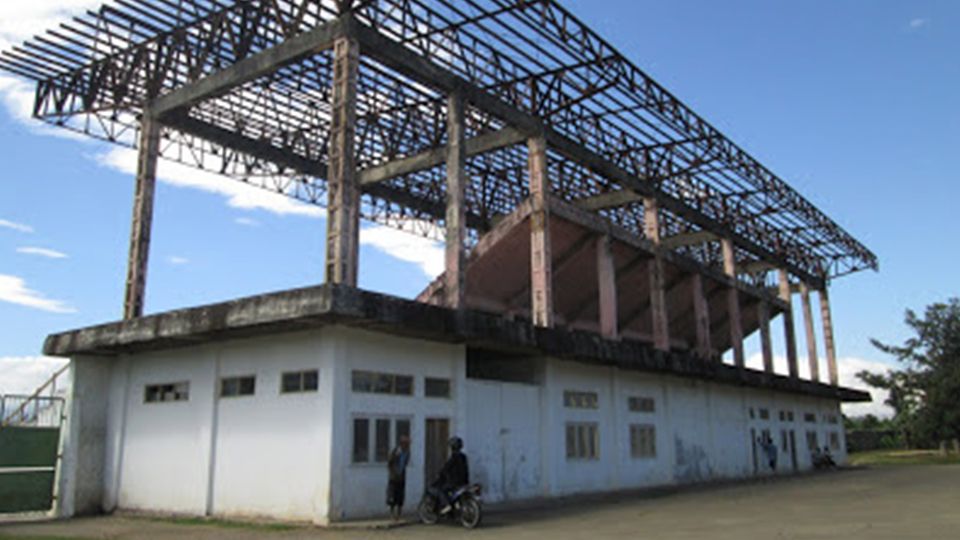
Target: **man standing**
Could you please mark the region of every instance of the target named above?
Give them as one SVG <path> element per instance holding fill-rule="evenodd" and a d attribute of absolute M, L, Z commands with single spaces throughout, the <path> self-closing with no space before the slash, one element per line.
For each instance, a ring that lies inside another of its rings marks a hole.
<path fill-rule="evenodd" d="M 390 454 L 388 461 L 388 471 L 387 504 L 389 506 L 392 519 L 396 521 L 400 519 L 405 498 L 405 475 L 410 456 L 410 441 L 409 436 L 400 436 L 399 443 Z"/>

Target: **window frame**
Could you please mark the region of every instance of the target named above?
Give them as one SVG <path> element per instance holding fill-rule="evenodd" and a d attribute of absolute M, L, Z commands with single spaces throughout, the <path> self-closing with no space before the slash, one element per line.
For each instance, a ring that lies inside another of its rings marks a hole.
<path fill-rule="evenodd" d="M 451 399 L 453 394 L 453 382 L 450 378 L 440 377 L 434 377 L 424 376 L 424 397 L 432 399 Z M 429 390 L 431 382 L 436 383 L 441 382 L 446 384 L 446 393 L 443 395 L 435 394 L 431 394 Z"/>
<path fill-rule="evenodd" d="M 255 373 L 253 374 L 223 376 L 219 377 L 217 393 L 218 398 L 242 398 L 256 396 L 256 381 L 257 377 Z M 236 381 L 237 385 L 236 393 L 224 394 L 224 385 L 229 381 Z M 243 392 L 243 381 L 250 379 L 252 382 L 252 387 L 249 393 Z"/>
<path fill-rule="evenodd" d="M 657 458 L 656 429 L 656 425 L 652 423 L 629 423 L 629 430 L 630 454 L 631 459 L 641 459 L 648 460 Z"/>
<path fill-rule="evenodd" d="M 398 426 L 402 423 L 406 423 L 406 435 L 412 438 L 413 422 L 414 417 L 410 415 L 396 415 L 373 413 L 358 413 L 351 416 L 351 433 L 350 466 L 365 467 L 381 467 L 387 463 L 390 453 L 399 443 L 399 438 L 402 433 Z M 364 461 L 357 461 L 358 453 L 356 448 L 357 436 L 357 421 L 366 422 L 366 455 Z M 387 445 L 384 455 L 378 455 L 378 427 L 383 422 L 389 422 L 386 441 Z"/>
<path fill-rule="evenodd" d="M 656 413 L 656 401 L 654 397 L 641 395 L 630 395 L 627 400 L 627 407 L 629 412 L 638 413 L 651 414 Z M 635 403 L 637 407 L 633 407 Z"/>
<path fill-rule="evenodd" d="M 584 410 L 599 410 L 599 393 L 595 391 L 563 390 L 563 404 L 564 408 Z"/>
<path fill-rule="evenodd" d="M 414 397 L 416 393 L 415 377 L 412 375 L 388 372 L 366 370 L 362 369 L 351 370 L 351 392 L 357 393 L 383 395 L 402 397 Z M 409 382 L 409 392 L 399 392 L 399 386 L 398 381 L 402 379 Z M 367 388 L 363 388 L 358 382 L 363 382 L 362 378 L 366 378 Z M 389 383 L 385 386 L 382 384 L 387 381 Z"/>
<path fill-rule="evenodd" d="M 315 368 L 310 369 L 298 370 L 281 372 L 279 393 L 282 395 L 293 394 L 314 393 L 319 391 L 319 370 Z M 285 378 L 292 375 L 298 377 L 298 389 L 286 390 Z M 312 388 L 308 388 L 307 379 L 308 375 L 314 375 L 314 383 Z"/>
<path fill-rule="evenodd" d="M 565 453 L 567 461 L 590 462 L 600 461 L 601 456 L 599 423 L 586 421 L 571 421 L 565 423 Z M 571 429 L 573 434 L 573 444 L 571 448 Z"/>
<path fill-rule="evenodd" d="M 148 384 L 144 384 L 144 392 L 143 403 L 146 404 L 189 402 L 190 398 L 190 380 L 170 382 Z M 170 387 L 170 391 L 174 393 L 174 399 L 162 399 L 167 393 L 162 390 L 166 387 Z M 150 399 L 150 390 L 155 388 L 160 399 Z M 181 399 L 179 397 L 181 392 L 177 391 L 177 387 L 182 385 L 186 388 L 182 393 L 186 396 Z"/>

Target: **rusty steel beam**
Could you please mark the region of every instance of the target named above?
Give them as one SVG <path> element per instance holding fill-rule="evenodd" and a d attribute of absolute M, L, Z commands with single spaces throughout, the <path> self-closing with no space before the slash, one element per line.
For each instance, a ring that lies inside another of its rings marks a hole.
<path fill-rule="evenodd" d="M 124 304 L 124 319 L 129 320 L 141 317 L 144 311 L 145 298 L 157 169 L 160 140 L 160 123 L 148 114 L 141 117 L 141 123 L 135 186 Z"/>

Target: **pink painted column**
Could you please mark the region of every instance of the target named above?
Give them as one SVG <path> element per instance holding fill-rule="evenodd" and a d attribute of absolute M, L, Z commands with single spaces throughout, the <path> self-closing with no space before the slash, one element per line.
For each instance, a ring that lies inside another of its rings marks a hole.
<path fill-rule="evenodd" d="M 800 282 L 800 288 L 801 302 L 804 319 L 806 343 L 808 354 L 808 360 L 811 380 L 815 382 L 820 382 L 819 365 L 814 323 L 809 288 L 804 282 Z"/>
<path fill-rule="evenodd" d="M 799 377 L 794 324 L 792 305 L 792 296 L 791 285 L 789 279 L 789 275 L 786 270 L 781 269 L 779 272 L 779 291 L 780 299 L 786 303 L 786 311 L 782 314 L 784 325 L 785 344 L 789 374 L 790 377 L 795 379 Z"/>
<path fill-rule="evenodd" d="M 727 238 L 722 238 L 722 247 L 724 266 L 724 272 L 733 282 L 727 290 L 727 305 L 731 346 L 734 354 L 734 365 L 742 369 L 745 365 L 743 342 L 742 319 L 739 298 L 739 290 L 736 286 L 737 278 L 737 273 L 735 253 L 733 242 Z"/>
<path fill-rule="evenodd" d="M 824 339 L 824 345 L 827 362 L 830 384 L 836 387 L 839 385 L 838 367 L 835 346 L 833 326 L 829 297 L 826 284 L 819 291 L 819 296 Z"/>
<path fill-rule="evenodd" d="M 713 354 L 711 341 L 710 322 L 710 317 L 708 301 L 704 292 L 702 276 L 698 273 L 694 273 L 691 277 L 690 284 L 692 291 L 695 320 L 695 326 L 697 349 L 698 353 L 704 358 L 710 358 Z"/>
<path fill-rule="evenodd" d="M 597 261 L 598 293 L 599 299 L 598 305 L 600 330 L 603 336 L 609 339 L 618 339 L 618 314 L 616 280 L 616 272 L 611 239 L 608 234 L 598 238 L 596 243 Z"/>
<path fill-rule="evenodd" d="M 552 260 L 549 221 L 549 186 L 545 138 L 541 136 L 529 139 L 528 144 L 529 187 L 532 209 L 530 218 L 531 240 L 531 313 L 534 325 L 544 327 L 553 327 L 554 323 L 552 284 Z"/>
<path fill-rule="evenodd" d="M 769 304 L 765 301 L 759 301 L 757 308 L 758 312 L 759 329 L 761 341 L 761 350 L 762 354 L 764 371 L 768 373 L 773 373 L 774 369 L 774 364 L 771 336 L 770 323 L 770 315 Z"/>
<path fill-rule="evenodd" d="M 657 349 L 666 351 L 670 350 L 669 323 L 669 316 L 665 290 L 663 262 L 661 251 L 662 242 L 660 217 L 657 201 L 651 197 L 645 197 L 644 202 L 644 230 L 646 238 L 653 244 L 654 256 L 648 265 L 649 276 L 651 316 L 654 345 Z"/>

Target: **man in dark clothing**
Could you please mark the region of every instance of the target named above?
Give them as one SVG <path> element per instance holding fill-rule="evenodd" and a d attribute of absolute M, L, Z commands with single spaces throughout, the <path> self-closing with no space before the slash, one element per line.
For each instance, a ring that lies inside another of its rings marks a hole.
<path fill-rule="evenodd" d="M 388 460 L 388 471 L 387 504 L 389 506 L 391 516 L 395 521 L 400 519 L 405 498 L 405 478 L 406 468 L 409 462 L 410 453 L 409 449 L 410 443 L 409 437 L 402 436 L 397 447 L 391 453 Z"/>
<path fill-rule="evenodd" d="M 452 437 L 449 442 L 451 453 L 448 459 L 439 473 L 437 479 L 433 485 L 433 490 L 441 505 L 440 514 L 446 514 L 451 510 L 450 495 L 456 490 L 469 483 L 469 469 L 467 457 L 462 451 L 463 441 L 458 437 Z"/>

